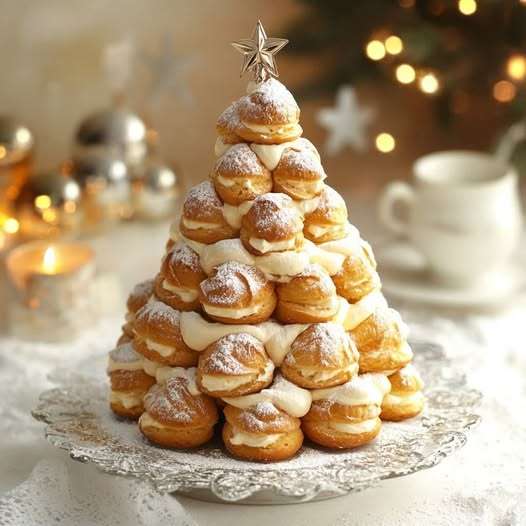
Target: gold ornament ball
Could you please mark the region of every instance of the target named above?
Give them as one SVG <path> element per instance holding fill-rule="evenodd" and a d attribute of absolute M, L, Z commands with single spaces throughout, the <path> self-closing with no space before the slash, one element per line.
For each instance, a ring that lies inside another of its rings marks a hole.
<path fill-rule="evenodd" d="M 79 185 L 82 193 L 82 207 L 84 212 L 86 229 L 98 228 L 119 220 L 130 218 L 133 214 L 131 173 L 128 165 L 120 158 L 101 156 L 93 154 L 88 156 L 76 158 L 66 164 L 64 168 Z"/>
<path fill-rule="evenodd" d="M 21 236 L 28 239 L 45 238 L 72 237 L 78 234 L 82 221 L 82 212 L 80 208 L 81 189 L 75 180 L 59 172 L 51 172 L 33 175 L 29 177 L 22 187 L 14 204 L 16 217 L 19 222 Z"/>
<path fill-rule="evenodd" d="M 151 161 L 146 166 L 141 177 L 134 185 L 134 199 L 135 209 L 138 216 L 145 219 L 158 220 L 168 217 L 172 217 L 176 215 L 183 189 L 180 177 L 177 171 L 165 164 L 155 161 Z"/>
<path fill-rule="evenodd" d="M 123 108 L 113 108 L 92 114 L 82 121 L 78 128 L 75 136 L 74 157 L 83 157 L 87 155 L 111 156 L 120 158 L 131 167 L 139 165 L 144 161 L 153 145 L 155 134 L 150 133 L 142 119 L 134 113 Z"/>

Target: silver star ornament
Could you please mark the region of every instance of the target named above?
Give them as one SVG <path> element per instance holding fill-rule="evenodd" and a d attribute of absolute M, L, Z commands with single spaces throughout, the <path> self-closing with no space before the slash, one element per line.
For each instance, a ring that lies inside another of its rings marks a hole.
<path fill-rule="evenodd" d="M 274 57 L 288 42 L 288 39 L 274 38 L 268 38 L 264 29 L 259 19 L 250 39 L 242 39 L 232 42 L 232 46 L 238 51 L 244 55 L 244 60 L 240 77 L 247 71 L 253 71 L 254 75 L 254 80 L 259 83 L 271 77 L 278 78 L 278 72 Z"/>
<path fill-rule="evenodd" d="M 334 155 L 338 153 L 347 145 L 354 147 L 357 151 L 363 151 L 367 149 L 367 129 L 374 117 L 374 111 L 367 107 L 361 107 L 357 99 L 355 91 L 352 87 L 348 85 L 341 86 L 337 93 L 335 106 L 330 108 L 324 108 L 320 109 L 317 115 L 317 120 L 320 125 L 328 130 L 329 134 L 325 146 L 326 151 L 330 155 Z"/>

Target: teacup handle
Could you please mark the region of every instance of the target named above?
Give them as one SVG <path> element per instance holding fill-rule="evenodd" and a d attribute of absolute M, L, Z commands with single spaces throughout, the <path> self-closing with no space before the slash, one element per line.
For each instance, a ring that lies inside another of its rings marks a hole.
<path fill-rule="evenodd" d="M 414 201 L 415 197 L 414 191 L 410 185 L 401 181 L 396 181 L 391 183 L 386 187 L 381 196 L 379 202 L 378 211 L 380 220 L 386 228 L 396 235 L 407 235 L 408 231 L 408 221 L 402 219 L 395 214 L 395 205 L 400 204 L 409 211 Z"/>

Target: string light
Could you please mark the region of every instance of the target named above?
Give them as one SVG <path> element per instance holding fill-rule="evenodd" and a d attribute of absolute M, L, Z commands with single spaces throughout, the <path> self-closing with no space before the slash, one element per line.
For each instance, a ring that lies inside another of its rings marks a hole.
<path fill-rule="evenodd" d="M 391 35 L 385 40 L 384 44 L 386 52 L 392 55 L 396 55 L 400 54 L 403 50 L 403 43 L 400 37 L 395 35 Z"/>
<path fill-rule="evenodd" d="M 384 44 L 378 40 L 372 40 L 367 44 L 366 49 L 366 53 L 368 57 L 372 60 L 377 61 L 383 59 L 385 56 L 386 52 Z"/>
<path fill-rule="evenodd" d="M 460 12 L 464 15 L 469 16 L 473 14 L 477 11 L 477 4 L 475 0 L 458 0 L 458 8 Z"/>
<path fill-rule="evenodd" d="M 410 84 L 415 80 L 416 76 L 416 71 L 411 65 L 407 64 L 400 64 L 396 69 L 395 74 L 398 81 L 403 84 Z"/>
<path fill-rule="evenodd" d="M 376 147 L 380 152 L 384 153 L 388 153 L 394 150 L 396 146 L 396 142 L 394 138 L 390 133 L 383 132 L 376 136 L 375 143 Z"/>
<path fill-rule="evenodd" d="M 5 233 L 10 234 L 14 234 L 18 232 L 19 228 L 19 222 L 14 218 L 10 218 L 12 217 L 6 219 L 3 225 L 3 229 Z"/>
<path fill-rule="evenodd" d="M 526 56 L 519 54 L 511 55 L 507 61 L 506 70 L 509 77 L 515 80 L 523 80 L 526 75 Z"/>
<path fill-rule="evenodd" d="M 38 195 L 35 199 L 34 201 L 35 205 L 38 209 L 43 210 L 48 209 L 51 205 L 51 200 L 50 196 L 46 195 Z"/>
<path fill-rule="evenodd" d="M 503 103 L 509 102 L 515 98 L 516 92 L 516 88 L 514 84 L 506 80 L 501 80 L 496 83 L 493 87 L 493 95 L 496 100 Z"/>
<path fill-rule="evenodd" d="M 421 91 L 427 94 L 434 94 L 439 90 L 440 86 L 439 81 L 437 77 L 434 73 L 427 73 L 419 79 L 419 87 Z"/>

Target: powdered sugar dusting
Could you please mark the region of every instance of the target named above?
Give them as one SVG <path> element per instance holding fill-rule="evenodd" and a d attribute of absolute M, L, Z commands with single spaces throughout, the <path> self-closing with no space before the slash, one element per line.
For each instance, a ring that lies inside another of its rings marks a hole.
<path fill-rule="evenodd" d="M 216 193 L 212 183 L 209 181 L 205 181 L 190 189 L 186 197 L 183 207 L 183 215 L 202 218 L 203 220 L 210 216 L 213 216 L 218 210 L 221 214 L 222 202 Z"/>
<path fill-rule="evenodd" d="M 141 308 L 137 314 L 137 318 L 152 323 L 166 323 L 172 326 L 178 326 L 180 319 L 180 312 L 162 302 L 157 300 L 151 301 Z"/>
<path fill-rule="evenodd" d="M 280 232 L 289 232 L 291 228 L 295 232 L 300 232 L 303 228 L 303 223 L 300 215 L 291 198 L 285 194 L 279 193 L 268 193 L 259 196 L 255 199 L 249 212 L 251 219 L 252 217 L 254 227 L 257 231 L 263 233 L 267 231 Z"/>
<path fill-rule="evenodd" d="M 331 278 L 324 268 L 317 264 L 309 264 L 301 273 L 296 276 L 299 278 L 313 278 L 304 282 L 303 280 L 302 287 L 307 291 L 314 290 L 322 292 L 324 295 L 329 296 L 336 294 L 336 288 Z"/>
<path fill-rule="evenodd" d="M 194 272 L 199 272 L 200 268 L 199 257 L 197 253 L 187 245 L 184 243 L 178 243 L 171 251 L 168 256 L 170 264 L 177 264 L 182 265 Z"/>
<path fill-rule="evenodd" d="M 291 148 L 285 151 L 280 164 L 286 165 L 291 172 L 291 177 L 299 177 L 297 178 L 307 177 L 321 180 L 327 178 L 319 158 L 311 149 L 306 148 L 302 149 Z"/>
<path fill-rule="evenodd" d="M 216 161 L 216 172 L 224 176 L 242 177 L 259 176 L 265 175 L 266 171 L 256 155 L 247 144 L 241 143 L 235 145 L 228 149 L 226 153 Z"/>
<path fill-rule="evenodd" d="M 238 108 L 239 102 L 235 101 L 227 108 L 223 112 L 219 117 L 217 122 L 218 126 L 224 127 L 233 134 L 236 129 L 240 124 L 238 113 Z"/>
<path fill-rule="evenodd" d="M 255 267 L 241 263 L 232 261 L 224 263 L 216 267 L 213 275 L 199 285 L 208 302 L 218 305 L 227 305 L 248 300 L 257 295 L 262 288 L 268 283 L 263 274 Z"/>
<path fill-rule="evenodd" d="M 154 287 L 154 279 L 149 279 L 136 284 L 130 294 L 130 297 L 137 298 L 143 298 L 152 294 Z"/>
<path fill-rule="evenodd" d="M 131 363 L 139 361 L 142 361 L 142 355 L 141 355 L 135 351 L 131 342 L 120 345 L 120 346 L 109 352 L 109 356 L 112 361 L 116 363 Z"/>
<path fill-rule="evenodd" d="M 333 210 L 343 209 L 347 208 L 344 200 L 340 194 L 330 186 L 325 185 L 320 195 L 318 206 L 316 211 L 321 212 L 329 212 Z"/>

